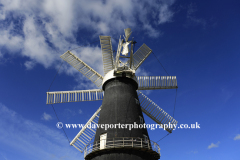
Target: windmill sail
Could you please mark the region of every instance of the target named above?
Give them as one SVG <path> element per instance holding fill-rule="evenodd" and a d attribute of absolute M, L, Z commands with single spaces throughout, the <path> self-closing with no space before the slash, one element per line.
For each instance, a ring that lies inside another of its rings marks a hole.
<path fill-rule="evenodd" d="M 133 64 L 134 70 L 137 70 L 140 65 L 145 61 L 147 57 L 151 54 L 152 50 L 145 44 L 143 44 L 133 55 Z M 130 60 L 128 60 L 127 63 L 128 65 L 130 62 Z"/>
<path fill-rule="evenodd" d="M 114 69 L 114 64 L 113 53 L 112 48 L 111 37 L 109 36 L 100 36 L 100 41 L 102 53 L 103 62 L 104 74 L 106 75 L 110 70 Z"/>
<path fill-rule="evenodd" d="M 137 76 L 138 84 L 138 90 L 142 90 L 159 89 L 171 89 L 178 88 L 177 83 L 177 81 L 176 76 Z"/>
<path fill-rule="evenodd" d="M 98 120 L 100 115 L 101 108 L 102 106 L 99 107 L 99 108 L 93 115 L 85 125 L 75 137 L 71 142 L 70 145 L 74 146 L 77 149 L 81 152 L 83 152 L 84 148 L 89 144 L 94 137 L 96 132 L 97 127 L 93 128 L 95 127 L 92 127 L 88 126 L 93 124 L 97 125 L 98 124 Z"/>
<path fill-rule="evenodd" d="M 84 75 L 95 84 L 99 87 L 103 84 L 102 83 L 103 77 L 97 72 L 89 66 L 76 56 L 72 53 L 69 51 L 68 51 L 61 56 L 60 57 L 71 65 L 80 72 Z"/>
<path fill-rule="evenodd" d="M 138 92 L 138 96 L 142 110 L 142 111 L 158 124 L 161 125 L 167 124 L 168 126 L 169 124 L 173 125 L 166 129 L 170 134 L 174 128 L 174 125 L 177 125 L 177 121 L 167 113 L 161 108 L 157 105 L 141 92 L 139 90 Z"/>
<path fill-rule="evenodd" d="M 93 90 L 85 90 L 67 91 L 63 91 L 51 92 L 47 92 L 47 103 L 45 104 L 54 104 L 59 103 L 74 102 L 87 101 L 91 101 L 102 100 L 103 98 L 104 93 L 102 89 L 95 89 Z"/>
<path fill-rule="evenodd" d="M 118 45 L 116 57 L 115 68 L 116 70 L 119 66 L 120 59 L 119 61 L 119 59 L 122 46 L 123 42 L 123 40 L 121 40 L 121 35 L 119 41 Z"/>

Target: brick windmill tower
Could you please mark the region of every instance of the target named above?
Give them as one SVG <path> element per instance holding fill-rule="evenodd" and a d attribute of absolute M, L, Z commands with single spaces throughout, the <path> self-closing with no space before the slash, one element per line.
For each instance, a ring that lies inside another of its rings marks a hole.
<path fill-rule="evenodd" d="M 150 140 L 145 123 L 143 112 L 161 126 L 168 125 L 167 130 L 170 134 L 178 122 L 177 121 L 142 93 L 140 90 L 165 89 L 172 89 L 177 88 L 177 83 L 176 76 L 136 76 L 135 72 L 139 67 L 151 53 L 152 51 L 148 46 L 144 44 L 133 54 L 133 46 L 135 42 L 128 40 L 132 32 L 130 28 L 126 28 L 124 39 L 119 39 L 118 47 L 115 60 L 113 56 L 112 45 L 110 36 L 100 36 L 100 40 L 102 52 L 104 72 L 104 77 L 97 72 L 69 51 L 63 54 L 61 58 L 66 61 L 99 87 L 102 86 L 102 89 L 69 91 L 47 92 L 47 104 L 87 101 L 103 100 L 102 105 L 94 114 L 71 142 L 70 144 L 83 153 L 86 160 L 128 160 L 132 159 L 137 160 L 156 160 L 160 158 L 160 148 L 158 144 Z"/>

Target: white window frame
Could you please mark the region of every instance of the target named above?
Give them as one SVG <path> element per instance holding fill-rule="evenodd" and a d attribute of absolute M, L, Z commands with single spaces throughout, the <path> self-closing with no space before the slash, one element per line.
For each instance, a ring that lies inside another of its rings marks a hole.
<path fill-rule="evenodd" d="M 107 135 L 107 133 L 103 133 L 105 134 L 101 134 L 100 137 L 100 150 L 105 149 L 106 145 Z"/>

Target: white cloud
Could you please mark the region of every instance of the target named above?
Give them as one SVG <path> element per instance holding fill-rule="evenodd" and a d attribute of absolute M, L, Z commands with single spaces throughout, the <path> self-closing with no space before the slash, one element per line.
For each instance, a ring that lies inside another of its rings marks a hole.
<path fill-rule="evenodd" d="M 24 24 L 23 31 L 25 36 L 24 47 L 22 54 L 25 56 L 29 57 L 31 59 L 35 60 L 39 63 L 43 65 L 47 68 L 48 67 L 51 65 L 54 60 L 54 54 L 51 54 L 51 52 L 53 52 L 49 45 L 45 42 L 46 39 L 42 33 L 38 31 L 40 30 L 40 29 L 35 22 L 34 17 L 27 17 Z"/>
<path fill-rule="evenodd" d="M 76 115 L 76 111 L 69 109 L 65 109 L 63 114 L 65 114 L 63 115 L 67 118 L 70 118 Z"/>
<path fill-rule="evenodd" d="M 21 50 L 23 45 L 24 40 L 23 37 L 22 37 L 18 35 L 13 35 L 10 33 L 13 29 L 14 31 L 14 27 L 13 23 L 10 23 L 10 25 L 6 27 L 0 27 L 0 45 L 1 47 L 5 47 L 11 52 L 9 53 L 16 52 L 17 52 Z"/>
<path fill-rule="evenodd" d="M 174 14 L 169 8 L 169 5 L 165 4 L 160 6 L 160 10 L 158 24 L 162 24 L 167 22 L 171 22 L 172 20 L 172 18 Z"/>
<path fill-rule="evenodd" d="M 50 26 L 47 27 L 52 27 L 48 29 L 52 29 L 54 28 L 58 29 L 60 33 L 67 37 L 72 36 L 72 31 L 75 31 L 77 26 L 76 27 L 76 23 L 72 23 L 77 20 L 75 19 L 76 18 L 74 14 L 75 11 L 73 10 L 74 8 L 75 3 L 74 0 L 65 1 L 63 0 L 54 0 L 48 1 L 50 0 L 43 0 L 42 3 L 43 14 L 50 17 L 51 21 L 49 22 L 44 22 L 46 23 Z"/>
<path fill-rule="evenodd" d="M 162 34 L 163 33 L 155 29 L 150 25 L 148 24 L 144 24 L 143 27 L 146 31 L 149 36 L 155 38 L 160 37 L 158 36 Z"/>
<path fill-rule="evenodd" d="M 30 70 L 34 68 L 32 67 L 34 67 L 36 63 L 32 61 L 26 61 L 24 64 L 27 70 Z"/>
<path fill-rule="evenodd" d="M 217 144 L 211 143 L 208 147 L 208 149 L 219 147 L 220 142 L 215 143 Z"/>
<path fill-rule="evenodd" d="M 84 113 L 83 112 L 80 108 L 78 113 L 80 114 Z"/>
<path fill-rule="evenodd" d="M 136 76 L 149 76 L 150 74 L 151 73 L 147 71 L 143 68 L 141 68 L 139 67 L 136 72 Z"/>
<path fill-rule="evenodd" d="M 83 159 L 83 155 L 79 154 L 79 153 L 74 147 L 70 147 L 68 142 L 62 130 L 58 130 L 55 125 L 51 128 L 45 125 L 24 118 L 19 114 L 0 103 L 0 127 L 5 129 L 0 131 L 0 142 L 7 150 L 11 150 L 16 151 L 14 155 L 10 155 L 9 153 L 4 153 L 5 159 L 10 159 L 40 160 L 47 159 L 56 160 L 63 159 L 61 160 L 68 159 Z"/>
<path fill-rule="evenodd" d="M 51 120 L 52 118 L 52 116 L 51 115 L 44 112 L 41 119 L 47 121 Z"/>
<path fill-rule="evenodd" d="M 235 136 L 234 139 L 235 140 L 240 140 L 240 134 L 239 134 Z"/>
<path fill-rule="evenodd" d="M 0 63 L 1 65 L 4 61 L 4 57 L 2 53 L 0 51 Z"/>
<path fill-rule="evenodd" d="M 94 69 L 99 73 L 102 75 L 104 75 L 103 69 L 102 58 L 101 49 L 98 47 L 83 47 L 79 49 L 78 52 L 73 51 L 73 53 L 77 56 L 87 64 Z"/>
<path fill-rule="evenodd" d="M 193 154 L 191 153 L 196 154 L 199 152 L 195 150 L 195 151 L 186 152 L 189 154 Z"/>
<path fill-rule="evenodd" d="M 98 38 L 98 34 L 113 35 L 123 34 L 123 29 L 129 27 L 133 30 L 140 31 L 147 36 L 155 38 L 160 36 L 163 32 L 157 29 L 159 24 L 163 24 L 172 21 L 174 13 L 171 8 L 175 1 L 173 0 L 148 1 L 128 0 L 108 0 L 104 1 L 94 0 L 89 1 L 81 0 L 71 0 L 67 1 L 63 0 L 41 0 L 37 1 L 27 0 L 5 0 L 0 2 L 1 6 L 0 17 L 1 26 L 0 27 L 0 49 L 4 47 L 8 50 L 5 54 L 16 54 L 30 59 L 25 62 L 26 69 L 32 69 L 35 64 L 40 64 L 47 68 L 53 66 L 58 66 L 61 60 L 59 56 L 68 50 L 79 46 L 78 39 L 85 39 L 86 35 L 83 33 L 87 31 L 92 34 L 88 38 Z M 91 46 L 93 45 L 80 48 L 73 53 L 101 74 L 103 74 L 102 64 L 101 49 L 97 46 Z M 77 74 L 77 71 L 71 67 L 64 64 L 62 71 L 63 72 L 73 76 Z M 85 78 L 80 77 L 81 80 Z M 82 86 L 80 83 L 78 86 Z"/>
<path fill-rule="evenodd" d="M 203 27 L 204 28 L 205 28 L 207 24 L 206 20 L 202 18 L 198 18 L 194 15 L 197 10 L 196 7 L 197 6 L 191 3 L 188 7 L 187 13 L 187 17 L 188 23 L 184 26 L 197 25 L 202 25 Z"/>
<path fill-rule="evenodd" d="M 102 87 L 97 87 L 94 83 L 85 77 L 80 73 L 76 73 L 76 76 L 75 74 L 74 79 L 77 83 L 77 85 L 73 86 L 73 90 L 84 90 L 95 89 L 99 89 Z"/>

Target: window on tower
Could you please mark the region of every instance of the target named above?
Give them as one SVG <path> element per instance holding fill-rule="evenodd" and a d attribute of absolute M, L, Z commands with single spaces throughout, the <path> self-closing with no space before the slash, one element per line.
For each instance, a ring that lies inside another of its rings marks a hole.
<path fill-rule="evenodd" d="M 100 137 L 100 150 L 105 148 L 106 146 L 107 133 L 103 133 L 105 134 L 101 134 Z"/>

